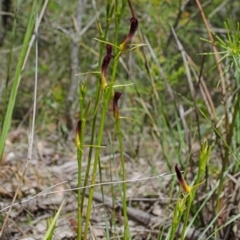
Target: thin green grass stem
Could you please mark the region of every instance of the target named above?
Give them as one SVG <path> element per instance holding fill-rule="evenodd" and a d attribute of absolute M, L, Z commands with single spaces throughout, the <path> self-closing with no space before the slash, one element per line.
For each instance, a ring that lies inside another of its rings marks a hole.
<path fill-rule="evenodd" d="M 104 206 L 104 217 L 106 228 L 106 239 L 110 239 L 109 226 L 108 227 L 107 215 L 106 206 Z M 99 170 L 100 182 L 103 182 L 101 167 L 101 161 L 98 161 L 99 166 Z M 100 186 L 101 190 L 102 198 L 102 202 L 105 203 L 104 194 L 104 192 L 103 185 Z"/>
<path fill-rule="evenodd" d="M 193 200 L 192 196 L 190 194 L 187 198 L 187 207 L 185 211 L 184 223 L 181 235 L 181 240 L 184 240 L 185 238 L 185 234 L 189 218 L 189 215 L 191 207 Z"/>
<path fill-rule="evenodd" d="M 173 219 L 170 232 L 170 237 L 166 239 L 172 240 L 175 239 L 175 234 L 180 223 L 182 215 L 183 215 L 183 213 L 185 205 L 186 197 L 184 197 L 184 198 L 177 201 L 176 205 L 174 210 Z"/>
<path fill-rule="evenodd" d="M 111 135 L 109 134 L 110 147 L 112 156 L 113 156 L 113 161 L 109 161 L 110 177 L 110 181 L 112 182 L 114 181 L 112 173 L 112 164 L 114 165 L 118 164 L 116 163 L 116 159 L 114 155 L 114 150 L 113 146 L 112 139 Z M 117 216 L 115 211 L 112 211 L 111 220 L 112 223 L 111 224 L 113 227 L 113 239 L 120 239 L 120 236 L 119 238 L 118 233 L 116 223 Z M 118 190 L 113 186 L 115 185 L 111 184 L 111 189 L 112 203 L 113 209 L 115 209 L 116 203 L 116 192 L 118 192 Z M 116 172 L 116 178 L 119 179 L 118 172 Z M 121 189 L 120 190 L 121 192 Z"/>
<path fill-rule="evenodd" d="M 97 95 L 94 108 L 94 115 L 91 130 L 91 135 L 90 146 L 91 146 L 89 150 L 87 165 L 86 171 L 85 173 L 84 186 L 86 186 L 88 182 L 89 175 L 91 163 L 93 149 L 95 134 L 96 125 L 97 115 L 97 110 L 99 102 L 101 89 L 99 84 L 99 86 L 97 90 Z M 84 203 L 84 201 L 86 189 L 84 188 L 83 188 L 81 204 L 81 212 L 82 214 Z"/>
<path fill-rule="evenodd" d="M 108 104 L 111 94 L 111 92 L 112 88 L 108 88 L 106 91 L 106 96 L 104 100 L 104 104 L 101 117 L 99 133 L 98 132 L 97 145 L 100 146 L 101 146 L 102 142 L 103 133 L 105 122 L 106 116 L 108 109 Z M 87 208 L 86 219 L 84 235 L 84 240 L 88 239 L 87 238 L 88 229 L 89 225 L 91 210 L 92 203 L 94 191 L 94 187 L 91 187 L 89 191 L 88 204 Z M 100 148 L 97 148 L 96 151 L 94 160 L 92 176 L 91 185 L 94 185 L 96 181 L 97 169 L 98 163 L 100 156 Z"/>
<path fill-rule="evenodd" d="M 8 60 L 7 78 L 6 79 L 5 87 L 3 99 L 3 115 L 1 117 L 1 122 L 3 122 L 3 117 L 5 114 L 7 106 L 8 88 L 8 84 L 9 84 L 11 68 L 12 56 L 14 44 L 15 38 L 16 29 L 17 21 L 17 12 L 19 11 L 15 11 L 14 19 L 13 23 L 13 27 L 11 37 L 12 35 L 11 41 L 11 45 L 10 52 Z M 18 6 L 17 7 L 18 9 Z"/>
<path fill-rule="evenodd" d="M 126 171 L 124 155 L 123 144 L 122 134 L 121 127 L 121 123 L 120 118 L 117 118 L 116 121 L 117 133 L 119 142 L 120 152 L 121 161 L 122 175 L 122 181 L 123 179 L 122 188 L 122 202 L 123 206 L 124 224 L 124 239 L 127 240 L 129 239 L 128 218 L 127 213 L 127 196 L 126 194 L 127 190 L 127 186 L 126 179 L 127 181 L 126 175 Z"/>
<path fill-rule="evenodd" d="M 78 170 L 78 221 L 77 236 L 77 240 L 81 240 L 82 236 L 82 208 L 81 210 L 82 204 L 81 190 L 82 184 L 82 165 L 83 151 L 84 135 L 86 122 L 85 118 L 82 118 L 81 123 L 80 143 L 80 145 L 77 149 Z"/>
<path fill-rule="evenodd" d="M 56 214 L 53 219 L 52 219 L 50 224 L 43 238 L 41 239 L 44 240 L 48 240 L 49 238 L 49 236 L 51 236 L 52 231 L 55 229 L 56 223 L 60 216 L 60 214 L 65 202 L 63 201 Z"/>

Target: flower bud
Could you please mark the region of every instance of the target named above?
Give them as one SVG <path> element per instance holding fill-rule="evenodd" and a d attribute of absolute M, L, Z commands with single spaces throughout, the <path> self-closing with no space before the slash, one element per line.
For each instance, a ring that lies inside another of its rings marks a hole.
<path fill-rule="evenodd" d="M 116 92 L 114 93 L 113 102 L 113 115 L 116 120 L 117 118 L 118 120 L 119 116 L 118 101 L 122 94 L 120 92 Z"/>
<path fill-rule="evenodd" d="M 81 128 L 81 122 L 82 124 L 81 120 L 79 120 L 76 127 L 75 132 L 75 145 L 77 148 L 80 147 L 80 142 Z"/>

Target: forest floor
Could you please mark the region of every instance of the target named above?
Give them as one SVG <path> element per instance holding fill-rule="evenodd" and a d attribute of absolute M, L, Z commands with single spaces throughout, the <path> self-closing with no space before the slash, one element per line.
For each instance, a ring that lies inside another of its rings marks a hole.
<path fill-rule="evenodd" d="M 1 200 L 0 202 L 2 219 L 4 219 L 11 205 L 15 193 L 17 190 L 17 198 L 10 212 L 9 219 L 5 229 L 4 234 L 1 239 L 42 239 L 47 229 L 47 219 L 53 217 L 64 199 L 64 206 L 57 224 L 55 232 L 55 239 L 76 239 L 77 209 L 77 203 L 76 190 L 72 190 L 77 187 L 77 156 L 73 141 L 69 144 L 60 140 L 61 138 L 55 135 L 48 136 L 43 140 L 35 136 L 32 159 L 29 163 L 26 175 L 23 177 L 27 162 L 28 148 L 27 131 L 23 129 L 11 131 L 7 140 L 2 164 L 0 170 L 0 192 Z M 154 155 L 151 160 L 154 162 L 154 172 L 150 162 L 144 158 L 132 159 L 126 152 L 125 157 L 127 172 L 128 185 L 127 190 L 129 223 L 133 239 L 145 239 L 150 236 L 152 240 L 159 234 L 159 225 L 156 221 L 159 219 L 169 221 L 173 209 L 170 207 L 174 202 L 174 198 L 170 198 L 168 191 L 171 187 L 173 177 L 169 173 L 164 176 L 167 171 L 166 165 L 160 157 L 160 150 L 156 150 Z M 97 239 L 101 239 L 105 237 L 106 233 L 106 226 L 113 237 L 117 235 L 121 236 L 122 232 L 122 219 L 120 185 L 119 183 L 110 184 L 109 182 L 117 182 L 121 180 L 120 175 L 118 178 L 118 172 L 121 168 L 119 155 L 117 152 L 113 154 L 102 156 L 100 160 L 101 164 L 102 181 L 98 180 L 97 182 L 107 182 L 103 187 L 104 199 L 103 199 L 100 185 L 96 186 L 94 198 L 95 202 L 92 209 L 92 214 L 90 231 L 90 235 Z M 83 176 L 87 163 L 85 163 L 82 170 Z M 147 149 L 147 146 L 140 146 L 140 149 Z M 84 204 L 87 207 L 87 195 Z M 87 152 L 83 153 L 87 156 Z M 111 202 L 113 198 L 115 202 Z M 147 178 L 153 176 L 153 178 Z"/>

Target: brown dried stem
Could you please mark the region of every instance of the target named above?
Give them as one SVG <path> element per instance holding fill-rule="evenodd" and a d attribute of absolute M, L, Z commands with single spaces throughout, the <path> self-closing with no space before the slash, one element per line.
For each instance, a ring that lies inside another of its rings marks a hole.
<path fill-rule="evenodd" d="M 195 0 L 200 12 L 204 23 L 210 40 L 212 44 L 212 47 L 217 64 L 218 71 L 220 76 L 221 83 L 221 87 L 223 98 L 223 102 L 225 110 L 225 125 L 227 132 L 229 128 L 228 125 L 228 118 L 227 110 L 226 91 L 226 86 L 225 79 L 223 75 L 223 71 L 221 63 L 221 59 L 219 53 L 215 44 L 214 45 L 214 40 L 212 32 L 211 32 L 209 24 L 207 20 L 201 4 L 199 0 Z"/>

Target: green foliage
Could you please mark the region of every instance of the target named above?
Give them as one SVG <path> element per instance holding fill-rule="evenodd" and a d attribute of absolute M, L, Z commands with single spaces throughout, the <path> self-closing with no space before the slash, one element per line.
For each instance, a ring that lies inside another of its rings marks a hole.
<path fill-rule="evenodd" d="M 64 204 L 64 203 L 63 201 L 59 208 L 56 214 L 53 219 L 50 219 L 50 217 L 47 221 L 47 230 L 42 240 L 51 240 L 53 239 L 54 231 L 56 225 L 56 221 L 57 221 L 59 217 Z"/>
<path fill-rule="evenodd" d="M 8 131 L 9 131 L 11 124 L 12 119 L 12 115 L 15 103 L 18 90 L 18 87 L 20 83 L 22 71 L 23 70 L 24 62 L 26 59 L 28 47 L 32 34 L 36 21 L 36 16 L 33 14 L 39 12 L 39 10 L 41 6 L 41 1 L 38 2 L 34 1 L 33 4 L 29 18 L 28 23 L 25 34 L 22 48 L 21 52 L 16 69 L 14 77 L 13 84 L 11 88 L 11 92 L 9 98 L 10 99 L 8 103 L 7 108 L 5 115 L 4 122 L 2 127 L 2 131 L 0 141 L 0 162 L 2 159 L 2 157 L 6 139 Z M 11 61 L 8 66 L 10 68 Z"/>

